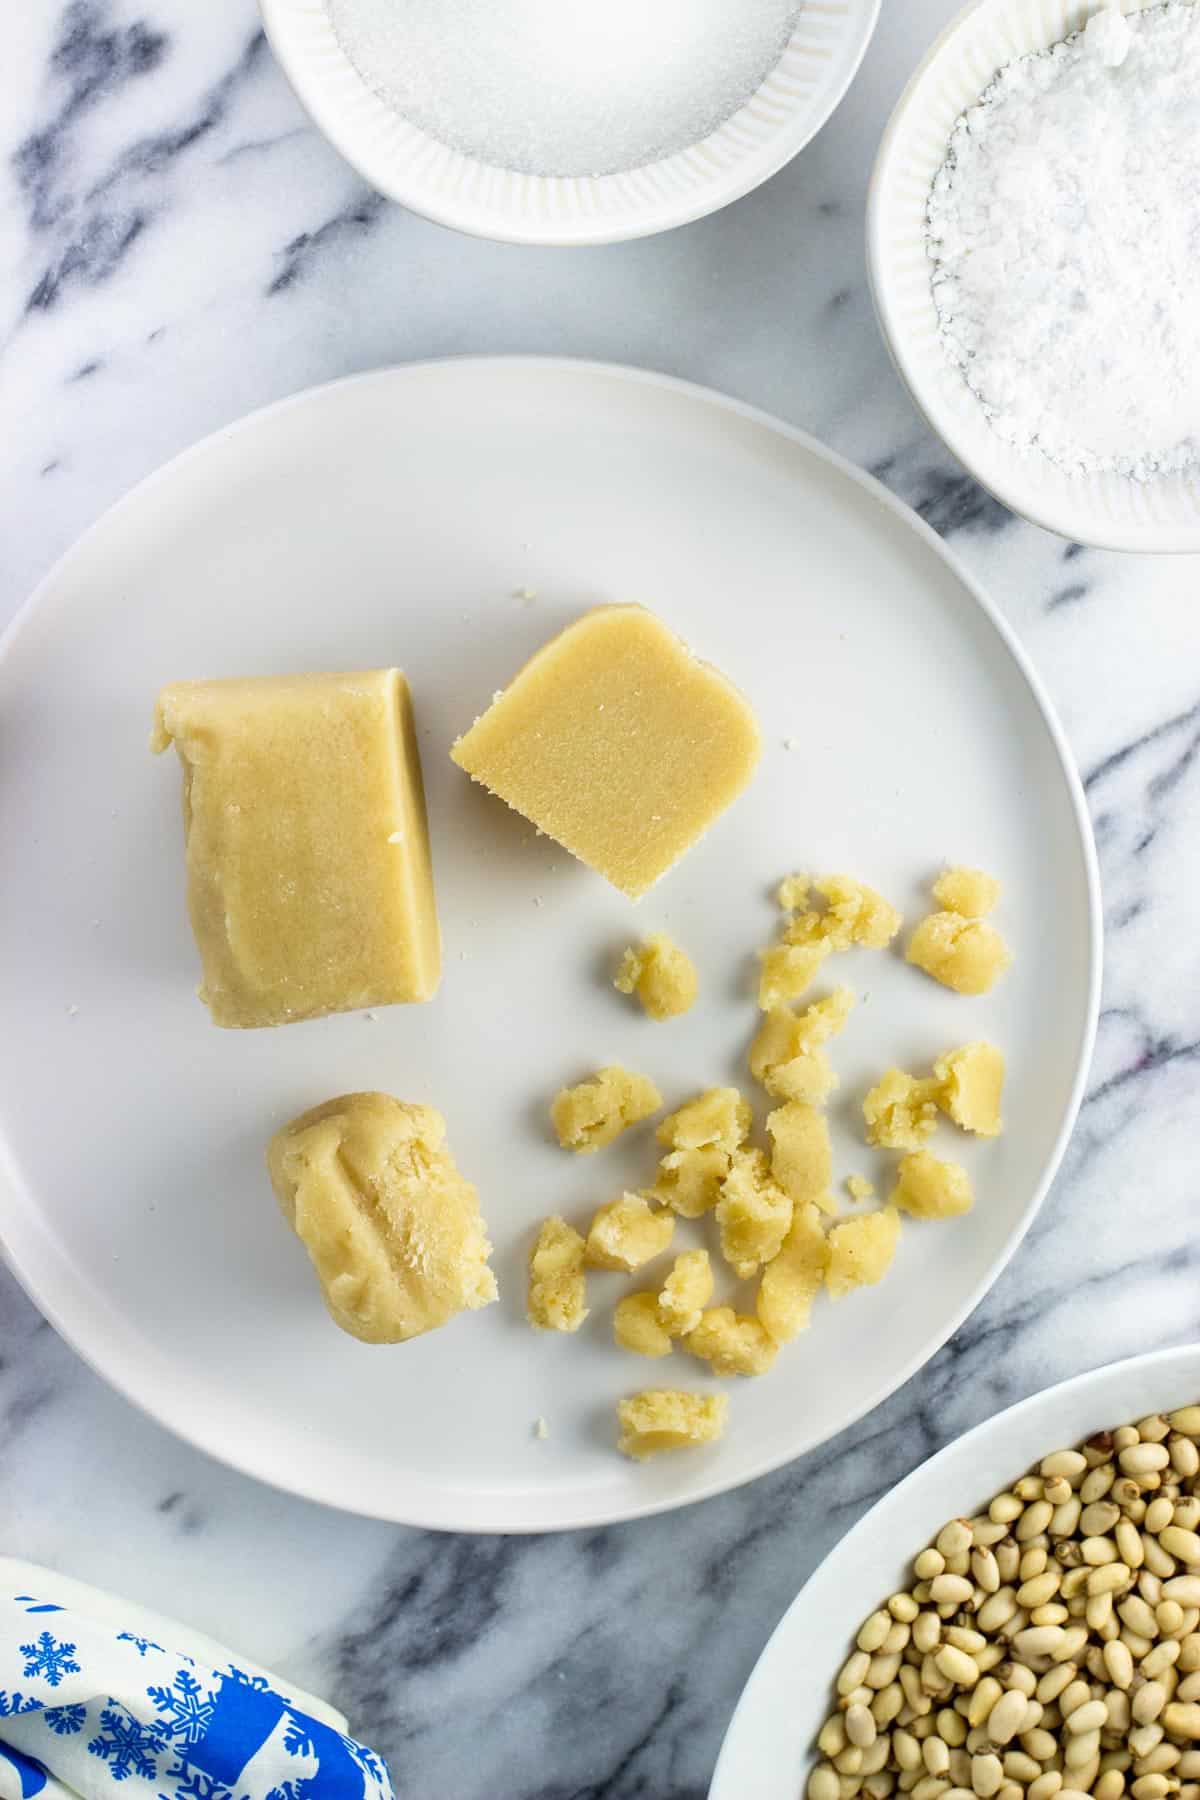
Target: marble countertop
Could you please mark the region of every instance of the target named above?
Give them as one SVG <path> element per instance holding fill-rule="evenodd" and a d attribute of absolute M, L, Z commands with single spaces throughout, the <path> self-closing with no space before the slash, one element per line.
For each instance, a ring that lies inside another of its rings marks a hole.
<path fill-rule="evenodd" d="M 984 1306 L 924 1373 L 851 1433 L 779 1474 L 672 1518 L 530 1541 L 435 1536 L 342 1517 L 262 1488 L 195 1453 L 128 1408 L 65 1348 L 8 1277 L 0 1274 L 0 1540 L 5 1548 L 172 1610 L 336 1701 L 390 1760 L 404 1800 L 701 1800 L 739 1687 L 785 1605 L 811 1569 L 874 1497 L 949 1438 L 1011 1401 L 1082 1368 L 1200 1336 L 1195 1120 L 1200 1084 L 1200 839 L 1200 558 L 1155 560 L 1081 551 L 1015 520 L 956 468 L 916 417 L 889 365 L 872 317 L 861 246 L 866 175 L 887 112 L 917 58 L 954 9 L 953 0 L 890 0 L 863 70 L 835 118 L 796 162 L 760 191 L 715 217 L 646 243 L 572 252 L 514 249 L 460 238 L 378 200 L 309 127 L 263 42 L 252 0 L 27 0 L 6 10 L 0 95 L 0 625 L 61 550 L 129 485 L 204 432 L 304 385 L 384 363 L 467 352 L 557 351 L 663 368 L 766 405 L 872 469 L 951 541 L 1011 619 L 1049 684 L 1087 783 L 1105 882 L 1107 977 L 1097 1056 L 1075 1141 L 1035 1230 Z"/>

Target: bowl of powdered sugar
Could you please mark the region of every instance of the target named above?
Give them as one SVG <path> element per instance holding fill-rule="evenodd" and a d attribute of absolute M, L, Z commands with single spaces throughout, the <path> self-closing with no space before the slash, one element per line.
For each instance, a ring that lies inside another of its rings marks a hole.
<path fill-rule="evenodd" d="M 1023 0 L 979 0 L 951 25 L 918 68 L 888 126 L 873 175 L 868 218 L 869 265 L 878 314 L 894 360 L 928 421 L 977 479 L 1013 510 L 1074 540 L 1101 547 L 1153 551 L 1200 551 L 1200 3 L 1196 0 Z"/>
<path fill-rule="evenodd" d="M 877 19 L 880 0 L 260 0 L 267 36 L 300 98 L 321 130 L 378 190 L 418 212 L 467 232 L 514 242 L 553 244 L 601 243 L 650 234 L 711 212 L 761 183 L 801 149 L 836 106 L 859 65 Z"/>

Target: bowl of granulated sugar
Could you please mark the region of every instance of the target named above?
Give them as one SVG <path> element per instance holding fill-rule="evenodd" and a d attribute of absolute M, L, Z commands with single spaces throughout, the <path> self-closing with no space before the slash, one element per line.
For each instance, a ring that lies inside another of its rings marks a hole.
<path fill-rule="evenodd" d="M 880 0 L 260 0 L 271 47 L 316 125 L 376 189 L 417 212 L 466 232 L 506 241 L 547 245 L 597 244 L 648 235 L 708 214 L 762 183 L 801 149 L 835 108 L 859 66 L 877 20 Z"/>
<path fill-rule="evenodd" d="M 868 208 L 868 261 L 878 317 L 897 367 L 931 425 L 976 478 L 1012 510 L 1077 542 L 1120 550 L 1200 552 L 1200 0 L 976 0 L 935 43 L 904 92 L 885 133 L 873 175 Z"/>

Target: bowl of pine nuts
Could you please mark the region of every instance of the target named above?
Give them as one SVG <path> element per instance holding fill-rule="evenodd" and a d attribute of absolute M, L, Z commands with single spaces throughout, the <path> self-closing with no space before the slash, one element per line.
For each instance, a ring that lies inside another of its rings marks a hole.
<path fill-rule="evenodd" d="M 784 1616 L 747 1685 L 722 1749 L 709 1800 L 1109 1800 L 1200 1800 L 1200 1347 L 1158 1352 L 1078 1377 L 990 1419 L 922 1465 L 873 1508 L 826 1560 Z"/>

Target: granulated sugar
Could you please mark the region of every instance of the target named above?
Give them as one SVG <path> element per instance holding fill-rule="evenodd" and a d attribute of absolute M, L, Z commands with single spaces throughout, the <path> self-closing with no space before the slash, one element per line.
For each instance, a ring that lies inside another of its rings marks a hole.
<path fill-rule="evenodd" d="M 1141 479 L 1200 467 L 1200 5 L 1174 1 L 1121 18 L 1110 8 L 1093 17 L 1086 31 L 1006 66 L 956 126 L 929 200 L 927 243 L 943 343 L 1001 437 L 1023 451 L 1041 451 L 1067 471 L 1116 471 Z"/>
<path fill-rule="evenodd" d="M 693 145 L 728 119 L 753 93 L 780 58 L 800 9 L 799 0 L 328 0 L 333 27 L 347 55 L 370 86 L 402 115 L 442 142 L 488 163 L 536 175 L 598 175 L 641 166 Z"/>

